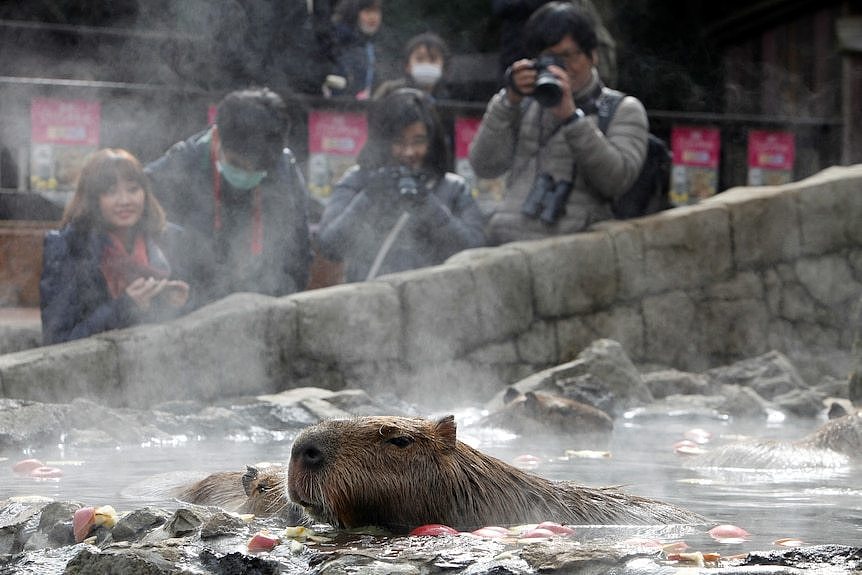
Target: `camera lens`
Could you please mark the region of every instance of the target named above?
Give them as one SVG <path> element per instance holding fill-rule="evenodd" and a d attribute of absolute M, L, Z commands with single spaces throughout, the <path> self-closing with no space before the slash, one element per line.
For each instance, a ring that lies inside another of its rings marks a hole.
<path fill-rule="evenodd" d="M 563 95 L 562 86 L 560 80 L 547 68 L 551 65 L 555 65 L 559 67 L 564 67 L 565 63 L 558 58 L 552 55 L 542 55 L 536 60 L 535 67 L 537 72 L 537 76 L 534 88 L 533 97 L 542 107 L 553 107 L 559 104 Z"/>
<path fill-rule="evenodd" d="M 559 80 L 554 76 L 549 73 L 545 74 L 551 78 L 539 77 L 536 82 L 534 88 L 533 96 L 538 103 L 544 107 L 553 107 L 559 104 L 562 99 L 562 89 Z"/>

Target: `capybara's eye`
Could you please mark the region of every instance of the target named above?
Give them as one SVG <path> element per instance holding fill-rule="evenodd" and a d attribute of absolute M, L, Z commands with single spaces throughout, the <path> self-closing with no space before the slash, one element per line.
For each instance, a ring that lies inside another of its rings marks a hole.
<path fill-rule="evenodd" d="M 409 436 L 395 436 L 397 437 L 389 438 L 388 442 L 400 448 L 404 448 L 409 446 L 414 442 L 413 438 Z"/>

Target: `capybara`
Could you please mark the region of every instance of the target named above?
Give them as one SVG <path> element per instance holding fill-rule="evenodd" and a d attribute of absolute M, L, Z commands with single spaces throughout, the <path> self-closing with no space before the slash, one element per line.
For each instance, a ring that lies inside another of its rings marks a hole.
<path fill-rule="evenodd" d="M 260 466 L 247 466 L 246 472 L 216 472 L 188 486 L 180 488 L 173 494 L 180 500 L 200 505 L 211 505 L 241 513 L 250 513 L 260 517 L 279 516 L 294 524 L 308 523 L 308 517 L 301 508 L 286 498 L 285 479 L 285 468 L 281 465 Z"/>
<path fill-rule="evenodd" d="M 567 481 L 555 482 L 530 474 L 470 447 L 456 439 L 456 424 L 452 415 L 436 420 L 387 416 L 373 416 L 321 422 L 302 431 L 293 444 L 288 474 L 288 492 L 291 500 L 301 505 L 312 518 L 342 528 L 378 526 L 400 534 L 423 524 L 440 523 L 461 530 L 472 530 L 483 526 L 534 523 L 548 520 L 568 524 L 627 524 L 704 523 L 705 519 L 699 515 L 660 501 L 628 494 L 615 487 L 587 487 Z"/>
<path fill-rule="evenodd" d="M 708 467 L 770 469 L 836 468 L 846 466 L 852 462 L 862 460 L 862 412 L 855 412 L 829 421 L 810 434 L 796 441 L 787 441 L 768 439 L 757 439 L 741 441 L 718 447 L 704 454 L 691 459 L 688 464 L 695 467 Z"/>

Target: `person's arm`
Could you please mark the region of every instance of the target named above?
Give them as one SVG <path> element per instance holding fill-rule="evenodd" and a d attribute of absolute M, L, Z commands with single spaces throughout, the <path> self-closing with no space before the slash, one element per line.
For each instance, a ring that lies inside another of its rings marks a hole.
<path fill-rule="evenodd" d="M 432 241 L 441 260 L 463 250 L 485 245 L 484 227 L 485 219 L 480 209 L 473 198 L 466 181 L 456 174 L 447 173 L 438 185 L 439 194 L 430 193 L 414 208 L 410 210 L 411 215 L 417 219 Z"/>
<path fill-rule="evenodd" d="M 611 200 L 629 189 L 639 175 L 646 157 L 648 134 L 648 121 L 646 111 L 639 100 L 630 96 L 624 98 L 617 108 L 606 134 L 602 134 L 593 122 L 583 118 L 572 125 L 564 127 L 564 135 L 577 162 L 578 172 L 590 188 L 595 190 Z"/>
<path fill-rule="evenodd" d="M 369 221 L 368 215 L 373 205 L 373 201 L 365 187 L 365 174 L 356 166 L 348 171 L 335 186 L 322 215 L 318 232 L 318 246 L 321 252 L 326 258 L 336 261 L 342 261 L 348 252 L 352 242 L 359 234 L 360 229 Z"/>
<path fill-rule="evenodd" d="M 135 303 L 125 294 L 115 299 L 108 298 L 89 313 L 84 310 L 81 298 L 81 290 L 92 288 L 97 282 L 88 282 L 84 286 L 78 277 L 82 271 L 80 263 L 70 256 L 67 242 L 54 231 L 45 236 L 43 255 L 43 269 L 40 284 L 40 302 L 44 345 L 48 345 L 78 339 L 109 330 L 127 327 L 135 322 Z"/>
<path fill-rule="evenodd" d="M 187 142 L 179 142 L 171 147 L 164 155 L 147 165 L 144 170 L 150 181 L 153 193 L 160 203 L 171 221 L 186 225 L 185 217 L 192 209 L 201 209 L 190 204 L 196 196 L 187 192 L 192 176 L 193 168 L 190 164 L 190 152 Z"/>
<path fill-rule="evenodd" d="M 478 130 L 471 145 L 469 153 L 469 159 L 474 171 L 479 178 L 492 178 L 500 176 L 510 168 L 514 157 L 521 114 L 521 106 L 509 103 L 505 89 L 494 95 L 488 105 Z"/>

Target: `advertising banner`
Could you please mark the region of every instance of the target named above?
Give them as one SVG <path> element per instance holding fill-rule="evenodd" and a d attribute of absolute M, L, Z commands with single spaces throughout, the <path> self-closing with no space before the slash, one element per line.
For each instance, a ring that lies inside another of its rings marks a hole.
<path fill-rule="evenodd" d="M 33 98 L 31 102 L 31 135 L 30 186 L 32 190 L 45 191 L 68 191 L 73 190 L 79 173 L 87 155 L 98 148 L 101 118 L 100 102 L 84 100 L 65 100 L 46 98 Z"/>
<path fill-rule="evenodd" d="M 309 112 L 308 127 L 309 138 L 308 185 L 310 192 L 315 196 L 324 200 L 330 196 L 333 186 L 348 168 L 355 164 L 358 155 L 367 140 L 367 123 L 364 113 L 351 113 L 314 110 Z"/>
<path fill-rule="evenodd" d="M 720 130 L 713 128 L 674 126 L 671 135 L 672 155 L 673 159 L 670 200 L 673 205 L 683 205 L 696 203 L 700 200 L 714 195 L 717 191 L 718 169 L 720 161 Z"/>
<path fill-rule="evenodd" d="M 787 132 L 777 132 L 752 130 L 748 135 L 748 185 L 753 186 L 786 184 L 792 181 L 795 158 L 795 139 L 794 134 Z"/>

